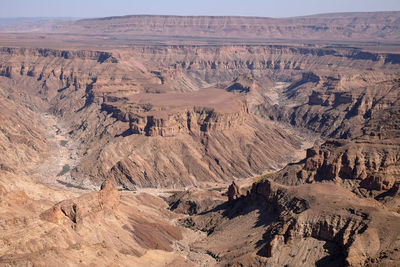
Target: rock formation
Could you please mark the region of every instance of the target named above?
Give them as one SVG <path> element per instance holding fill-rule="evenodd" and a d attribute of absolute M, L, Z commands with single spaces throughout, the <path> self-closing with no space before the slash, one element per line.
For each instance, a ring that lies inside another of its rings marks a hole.
<path fill-rule="evenodd" d="M 234 200 L 238 198 L 242 195 L 240 187 L 233 181 L 231 185 L 228 188 L 227 194 L 228 196 L 228 200 L 230 201 Z"/>
<path fill-rule="evenodd" d="M 196 243 L 196 248 L 209 250 L 223 264 L 238 264 L 256 266 L 281 266 L 287 264 L 296 264 L 300 262 L 304 266 L 324 263 L 329 266 L 349 265 L 347 266 L 384 265 L 391 266 L 400 259 L 398 251 L 400 244 L 397 239 L 400 230 L 396 226 L 399 222 L 398 216 L 386 210 L 378 209 L 379 205 L 360 199 L 340 186 L 329 184 L 290 186 L 283 186 L 268 180 L 253 184 L 249 194 L 241 199 L 232 206 L 223 204 L 216 208 L 198 215 L 194 215 L 189 219 L 185 219 L 184 223 L 190 222 L 192 228 L 208 231 L 208 237 L 202 241 Z M 254 228 L 246 226 L 255 222 Z M 390 237 L 386 234 L 392 230 Z"/>
<path fill-rule="evenodd" d="M 19 32 L 38 31 L 42 33 L 46 32 L 62 34 L 85 34 L 91 36 L 98 34 L 115 36 L 114 42 L 120 38 L 135 37 L 134 40 L 141 36 L 152 38 L 158 37 L 162 40 L 172 37 L 181 37 L 223 38 L 226 42 L 235 38 L 239 39 L 290 40 L 328 41 L 332 42 L 345 41 L 367 41 L 376 40 L 383 41 L 394 40 L 399 41 L 398 24 L 399 12 L 375 12 L 374 14 L 368 13 L 351 13 L 323 14 L 293 18 L 233 17 L 226 16 L 222 17 L 216 16 L 209 17 L 203 16 L 163 16 L 135 15 L 77 20 L 47 20 L 26 22 L 22 21 L 1 27 L 0 30 L 4 31 Z M 108 43 L 103 38 L 103 43 Z"/>
<path fill-rule="evenodd" d="M 66 221 L 78 225 L 83 223 L 84 218 L 100 212 L 112 212 L 117 209 L 119 202 L 119 194 L 111 180 L 107 180 L 103 182 L 100 191 L 82 196 L 76 199 L 68 199 L 57 204 L 50 209 L 41 214 L 41 218 L 54 223 L 62 223 Z"/>
<path fill-rule="evenodd" d="M 22 191 L 13 191 L 7 192 L 2 189 L 0 197 L 1 217 L 0 227 L 4 230 L 0 233 L 1 250 L 0 265 L 23 265 L 27 264 L 44 265 L 50 264 L 61 265 L 67 261 L 70 265 L 95 264 L 116 264 L 121 266 L 129 262 L 134 265 L 142 266 L 151 263 L 159 265 L 178 264 L 191 266 L 190 262 L 173 252 L 173 243 L 177 240 L 182 239 L 182 231 L 177 227 L 172 225 L 169 220 L 174 214 L 166 212 L 166 204 L 158 198 L 147 194 L 140 194 L 136 195 L 119 193 L 109 179 L 102 186 L 100 191 L 87 193 L 82 195 L 64 200 L 50 207 L 51 202 L 31 199 Z M 160 259 L 156 254 L 163 255 Z"/>
<path fill-rule="evenodd" d="M 48 22 L 9 26 L 15 30 L 22 29 L 24 33 L 0 32 L 0 265 L 57 265 L 208 266 L 223 265 L 236 266 L 395 266 L 399 266 L 400 204 L 400 99 L 399 12 L 334 14 L 285 19 L 222 17 L 132 16 L 70 21 Z M 37 32 L 25 32 L 35 26 Z"/>
<path fill-rule="evenodd" d="M 208 211 L 225 202 L 227 198 L 221 196 L 220 192 L 216 191 L 212 191 L 201 189 L 197 189 L 193 188 L 185 191 L 175 193 L 166 200 L 169 204 L 169 209 L 177 213 L 188 214 L 188 215 L 199 214 Z"/>

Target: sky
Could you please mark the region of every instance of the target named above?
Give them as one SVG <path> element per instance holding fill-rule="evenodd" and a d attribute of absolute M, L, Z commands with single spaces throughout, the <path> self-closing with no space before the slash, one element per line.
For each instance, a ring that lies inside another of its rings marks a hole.
<path fill-rule="evenodd" d="M 395 11 L 400 11 L 400 0 L 0 0 L 0 18 L 15 17 L 75 17 L 79 18 L 90 17 L 96 17 L 117 16 L 135 14 L 154 14 L 177 15 L 207 15 L 220 16 L 231 15 L 273 17 L 284 17 L 310 15 L 320 13 L 343 12 Z"/>

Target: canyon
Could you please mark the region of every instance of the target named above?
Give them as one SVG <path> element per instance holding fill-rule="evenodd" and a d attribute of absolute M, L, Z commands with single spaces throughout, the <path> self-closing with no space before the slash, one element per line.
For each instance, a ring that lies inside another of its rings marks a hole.
<path fill-rule="evenodd" d="M 18 23 L 0 27 L 0 119 L 0 214 L 0 264 L 5 266 L 38 265 L 55 265 L 182 266 L 398 266 L 400 262 L 400 69 L 399 30 L 400 12 L 327 14 L 284 19 L 233 17 L 128 16 L 96 19 L 41 21 L 27 25 Z"/>

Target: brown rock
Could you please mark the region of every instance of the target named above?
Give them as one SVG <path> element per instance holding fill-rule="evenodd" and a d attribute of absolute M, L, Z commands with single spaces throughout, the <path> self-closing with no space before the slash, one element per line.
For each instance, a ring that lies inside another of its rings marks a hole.
<path fill-rule="evenodd" d="M 378 175 L 371 175 L 365 179 L 361 181 L 360 186 L 360 187 L 365 188 L 369 190 L 378 190 L 378 191 L 391 189 L 394 186 L 395 182 L 395 178 L 388 175 L 384 176 Z"/>
<path fill-rule="evenodd" d="M 399 12 L 356 14 L 334 14 L 287 19 L 213 17 L 132 16 L 80 21 L 62 26 L 62 33 L 2 33 L 0 59 L 0 181 L 10 192 L 0 189 L 0 265 L 121 265 L 144 266 L 161 259 L 160 266 L 184 265 L 183 261 L 164 261 L 183 246 L 195 250 L 204 248 L 204 255 L 222 264 L 243 266 L 322 265 L 332 259 L 335 267 L 347 264 L 356 266 L 371 265 L 382 266 L 399 265 L 399 147 L 400 133 L 399 66 L 397 22 L 400 16 Z M 189 238 L 192 244 L 174 242 L 183 237 L 165 201 L 148 194 L 117 191 L 113 183 L 132 189 L 139 186 L 164 187 L 202 186 L 210 182 L 223 182 L 281 168 L 285 164 L 301 158 L 302 145 L 315 143 L 314 137 L 319 134 L 335 138 L 309 150 L 305 161 L 291 164 L 271 176 L 275 179 L 254 184 L 248 197 L 242 197 L 240 187 L 233 182 L 228 191 L 229 206 L 214 192 L 186 192 L 172 197 L 176 212 L 189 213 L 192 226 L 208 233 L 204 238 Z M 50 111 L 68 130 L 68 138 L 79 143 L 71 160 L 71 171 L 58 181 L 76 188 L 47 185 L 56 181 L 51 169 L 65 154 L 52 156 L 58 152 L 47 137 L 53 126 L 41 113 Z M 99 184 L 104 181 L 99 192 L 85 191 L 75 185 Z M 284 44 L 260 45 L 260 37 L 284 40 Z M 327 38 L 351 42 L 351 47 L 326 44 Z M 371 37 L 381 44 L 379 48 L 357 44 L 357 40 L 371 41 Z M 28 178 L 33 172 L 47 183 L 34 183 Z M 141 36 L 153 35 L 158 31 L 156 46 Z M 93 34 L 101 32 L 110 37 L 93 41 Z M 314 41 L 306 45 L 289 43 L 305 39 Z M 240 44 L 223 38 L 241 38 Z M 212 43 L 205 45 L 209 37 L 213 37 Z M 303 132 L 303 127 L 315 133 Z M 282 126 L 281 122 L 294 126 Z"/>
<path fill-rule="evenodd" d="M 191 189 L 175 193 L 166 200 L 168 201 L 170 210 L 171 210 L 177 213 L 190 214 L 188 215 L 198 214 L 212 209 L 226 201 L 226 197 L 222 196 L 220 192 L 212 191 L 196 188 Z"/>
<path fill-rule="evenodd" d="M 228 188 L 227 194 L 228 196 L 229 201 L 231 201 L 240 198 L 242 195 L 240 187 L 233 181 L 231 185 Z"/>
<path fill-rule="evenodd" d="M 41 214 L 42 219 L 55 223 L 64 223 L 66 222 L 76 224 L 81 223 L 84 218 L 101 212 L 115 212 L 119 204 L 119 194 L 114 185 L 112 179 L 106 179 L 101 186 L 100 191 L 85 194 L 77 198 L 66 200 L 59 203 Z"/>
<path fill-rule="evenodd" d="M 196 246 L 205 247 L 210 250 L 216 255 L 221 255 L 219 259 L 223 264 L 238 262 L 246 265 L 265 266 L 278 266 L 294 264 L 300 262 L 311 267 L 324 258 L 329 258 L 332 266 L 343 266 L 346 262 L 355 266 L 364 266 L 372 259 L 377 263 L 373 266 L 385 265 L 387 261 L 379 255 L 390 255 L 391 264 L 398 263 L 400 259 L 395 255 L 400 247 L 400 242 L 396 239 L 400 229 L 396 226 L 400 222 L 398 216 L 389 211 L 377 208 L 376 203 L 361 199 L 340 186 L 326 183 L 294 186 L 283 186 L 268 180 L 254 184 L 248 197 L 239 199 L 234 205 L 225 205 L 222 212 L 213 210 L 191 217 L 193 226 L 210 232 L 206 242 L 201 242 Z M 254 257 L 254 249 L 261 258 Z M 256 228 L 247 226 L 256 224 Z"/>

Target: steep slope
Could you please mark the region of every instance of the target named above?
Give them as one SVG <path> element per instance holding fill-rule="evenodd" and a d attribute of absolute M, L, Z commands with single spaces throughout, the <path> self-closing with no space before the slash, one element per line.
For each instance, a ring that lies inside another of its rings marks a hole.
<path fill-rule="evenodd" d="M 34 88 L 31 83 L 35 83 L 34 79 L 22 81 L 13 81 L 4 77 L 0 77 L 0 103 L 2 108 L 0 115 L 1 120 L 0 133 L 0 148 L 2 152 L 0 156 L 0 170 L 15 172 L 32 173 L 31 165 L 41 161 L 41 156 L 48 155 L 51 149 L 50 145 L 46 141 L 46 134 L 44 130 L 44 125 L 38 113 L 46 108 L 46 105 L 30 91 Z M 32 106 L 26 103 L 34 103 Z"/>
<path fill-rule="evenodd" d="M 48 102 L 36 96 L 36 90 L 41 87 L 41 82 L 31 76 L 16 81 L 2 75 L 0 91 L 2 108 L 0 114 L 2 123 L 0 133 L 2 154 L 0 158 L 0 265 L 5 266 L 38 265 L 64 265 L 73 266 L 86 264 L 126 266 L 127 261 L 133 266 L 143 265 L 168 266 L 183 265 L 192 266 L 194 265 L 174 250 L 175 242 L 186 235 L 185 231 L 173 225 L 174 215 L 166 210 L 167 204 L 157 197 L 147 194 L 119 193 L 109 179 L 103 183 L 100 191 L 83 190 L 68 183 L 57 182 L 61 177 L 52 171 L 54 160 L 61 156 L 61 145 L 53 139 L 51 131 L 60 131 L 49 127 L 47 120 L 51 117 L 43 113 L 49 108 Z M 42 166 L 48 169 L 42 172 Z"/>
<path fill-rule="evenodd" d="M 84 265 L 183 266 L 187 265 L 302 266 L 399 266 L 400 144 L 399 124 L 400 60 L 398 49 L 398 12 L 368 14 L 335 14 L 286 19 L 211 17 L 134 16 L 78 21 L 53 34 L 43 32 L 24 34 L 0 34 L 0 86 L 0 148 L 4 153 L 0 155 L 0 265 Z M 288 39 L 274 44 L 265 44 L 264 38 Z"/>
<path fill-rule="evenodd" d="M 295 185 L 293 184 L 324 182 L 328 181 L 341 184 L 360 196 L 374 198 L 382 202 L 394 211 L 399 212 L 398 184 L 400 180 L 399 149 L 399 98 L 400 86 L 397 72 L 392 75 L 384 76 L 378 75 L 375 71 L 369 74 L 342 76 L 335 78 L 323 77 L 314 75 L 314 81 L 297 82 L 289 87 L 286 93 L 295 98 L 306 97 L 308 92 L 308 105 L 298 106 L 291 111 L 278 111 L 277 118 L 289 121 L 293 124 L 304 126 L 327 135 L 332 138 L 320 146 L 309 149 L 305 160 L 294 165 L 290 166 L 273 175 L 275 181 L 285 184 Z"/>
<path fill-rule="evenodd" d="M 339 186 L 330 184 L 287 186 L 283 186 L 268 180 L 253 184 L 247 195 L 238 195 L 237 199 L 217 205 L 182 220 L 182 224 L 193 229 L 198 229 L 207 233 L 207 237 L 191 244 L 192 249 L 199 251 L 206 251 L 217 260 L 219 266 L 235 265 L 250 266 L 282 266 L 286 265 L 311 266 L 397 266 L 400 261 L 399 254 L 399 215 L 388 211 L 380 205 L 371 201 L 358 199 L 355 195 Z M 198 197 L 192 195 L 192 202 L 196 203 Z"/>
<path fill-rule="evenodd" d="M 308 48 L 297 46 L 221 46 L 217 47 L 185 46 L 151 47 L 147 46 L 111 52 L 85 51 L 66 51 L 50 49 L 28 49 L 2 48 L 1 74 L 9 81 L 24 82 L 35 79 L 35 89 L 31 92 L 51 104 L 53 112 L 62 118 L 72 139 L 77 140 L 81 161 L 70 173 L 78 182 L 99 184 L 105 176 L 112 175 L 123 187 L 144 186 L 182 186 L 249 176 L 278 168 L 291 161 L 298 159 L 294 151 L 300 148 L 301 141 L 293 137 L 270 119 L 286 122 L 328 135 L 340 137 L 350 135 L 349 128 L 356 134 L 355 122 L 366 119 L 370 108 L 380 107 L 373 102 L 388 93 L 396 83 L 398 61 L 395 54 L 364 52 L 358 49 Z M 337 78 L 327 75 L 333 71 Z M 378 86 L 385 89 L 376 90 Z M 362 121 L 356 125 L 362 126 Z"/>
<path fill-rule="evenodd" d="M 53 205 L 53 201 L 33 200 L 22 191 L 5 191 L 2 187 L 0 192 L 1 206 L 1 218 L 0 226 L 3 230 L 0 235 L 1 248 L 0 264 L 21 266 L 26 264 L 41 265 L 63 265 L 67 263 L 69 266 L 99 264 L 105 266 L 109 265 L 126 266 L 127 261 L 132 266 L 143 266 L 147 264 L 159 266 L 174 266 L 178 265 L 193 266 L 190 262 L 173 252 L 173 242 L 182 238 L 181 230 L 169 223 L 173 215 L 165 210 L 165 203 L 158 198 L 147 194 L 140 194 L 136 195 L 119 193 L 111 182 L 107 181 L 102 186 L 101 191 L 86 193 L 74 198 L 68 199 Z"/>
<path fill-rule="evenodd" d="M 37 87 L 33 93 L 48 101 L 52 106 L 52 110 L 63 118 L 72 137 L 76 140 L 80 139 L 81 163 L 71 174 L 80 181 L 89 178 L 91 182 L 99 183 L 105 175 L 113 174 L 126 188 L 136 184 L 143 186 L 195 184 L 200 181 L 210 181 L 250 175 L 272 168 L 276 168 L 282 164 L 295 158 L 280 155 L 283 147 L 289 153 L 299 146 L 299 141 L 290 137 L 282 130 L 266 121 L 255 118 L 248 112 L 245 102 L 245 97 L 226 92 L 222 89 L 203 89 L 197 93 L 174 93 L 176 82 L 161 82 L 158 72 L 145 69 L 145 65 L 138 63 L 132 64 L 129 56 L 126 61 L 104 52 L 13 49 L 3 49 L 2 75 L 11 80 L 36 80 Z M 153 141 L 159 154 L 145 152 Z M 202 88 L 193 81 L 191 86 L 184 90 L 197 91 Z M 173 160 L 170 153 L 175 150 L 177 164 L 169 164 Z M 158 87 L 163 94 L 150 93 Z M 271 139 L 281 140 L 278 147 Z M 233 79 L 234 73 L 228 72 L 229 80 Z M 161 160 L 164 154 L 165 164 L 162 168 Z M 141 160 L 134 151 L 141 152 Z M 259 153 L 248 154 L 251 149 Z M 132 163 L 139 161 L 139 167 Z M 158 164 L 159 168 L 154 168 L 154 164 Z"/>
<path fill-rule="evenodd" d="M 341 40 L 350 41 L 390 40 L 399 41 L 398 27 L 399 19 L 399 12 L 383 12 L 375 13 L 324 14 L 320 15 L 281 19 L 254 17 L 225 17 L 153 16 L 139 15 L 135 16 L 109 17 L 101 19 L 87 19 L 78 21 L 66 32 L 79 32 L 88 34 L 101 33 L 129 35 L 149 35 L 226 38 L 240 38 L 302 40 L 337 41 Z"/>

